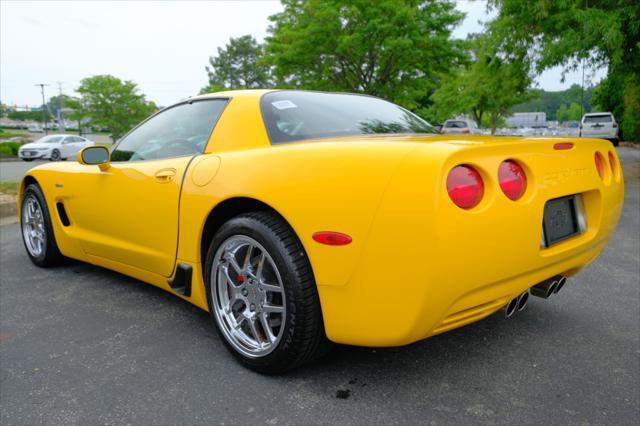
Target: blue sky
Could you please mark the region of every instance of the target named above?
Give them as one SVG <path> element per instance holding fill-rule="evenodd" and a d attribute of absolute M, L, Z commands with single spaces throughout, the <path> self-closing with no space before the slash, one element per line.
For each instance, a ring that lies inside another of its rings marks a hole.
<path fill-rule="evenodd" d="M 0 99 L 5 103 L 23 105 L 36 105 L 40 103 L 40 89 L 34 85 L 38 83 L 51 84 L 46 89 L 47 98 L 57 93 L 60 81 L 64 93 L 71 94 L 82 78 L 97 74 L 111 74 L 123 79 L 135 81 L 148 98 L 162 105 L 167 105 L 198 92 L 207 82 L 205 67 L 210 56 L 230 38 L 250 33 L 260 40 L 265 37 L 269 16 L 282 10 L 279 1 L 264 1 L 126 2 L 96 1 L 77 2 L 39 1 L 20 2 L 3 0 L 0 4 Z M 473 1 L 457 1 L 457 7 L 468 15 L 453 34 L 463 39 L 468 33 L 481 31 L 479 22 L 488 20 L 485 0 Z M 537 80 L 538 86 L 547 90 L 561 90 L 581 80 L 581 72 L 567 74 L 565 82 L 561 82 L 561 69 L 553 69 L 541 74 Z M 605 75 L 601 69 L 590 81 L 597 82 Z"/>

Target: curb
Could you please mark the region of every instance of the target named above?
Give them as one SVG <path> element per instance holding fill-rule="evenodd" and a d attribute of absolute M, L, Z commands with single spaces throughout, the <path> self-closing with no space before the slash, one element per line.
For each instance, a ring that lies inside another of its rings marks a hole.
<path fill-rule="evenodd" d="M 640 143 L 633 142 L 621 141 L 619 145 L 620 146 L 637 149 L 640 149 Z"/>
<path fill-rule="evenodd" d="M 0 218 L 3 218 L 12 216 L 16 216 L 17 212 L 17 204 L 16 200 L 11 200 L 13 201 L 8 201 L 0 202 Z"/>

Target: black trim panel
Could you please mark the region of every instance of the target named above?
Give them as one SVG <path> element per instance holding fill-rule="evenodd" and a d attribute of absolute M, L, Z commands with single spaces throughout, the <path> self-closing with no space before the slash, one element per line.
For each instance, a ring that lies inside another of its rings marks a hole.
<path fill-rule="evenodd" d="M 192 277 L 193 269 L 191 265 L 183 264 L 178 264 L 176 267 L 176 271 L 173 280 L 169 281 L 170 287 L 175 291 L 187 297 L 191 297 L 191 291 Z"/>

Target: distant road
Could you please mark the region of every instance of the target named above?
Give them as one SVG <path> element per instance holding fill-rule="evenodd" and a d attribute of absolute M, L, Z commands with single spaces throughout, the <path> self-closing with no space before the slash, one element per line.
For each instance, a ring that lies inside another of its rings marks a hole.
<path fill-rule="evenodd" d="M 6 161 L 0 162 L 0 181 L 20 181 L 26 172 L 32 168 L 41 164 L 47 163 L 50 161 L 37 161 L 27 162 L 20 160 L 15 161 Z"/>

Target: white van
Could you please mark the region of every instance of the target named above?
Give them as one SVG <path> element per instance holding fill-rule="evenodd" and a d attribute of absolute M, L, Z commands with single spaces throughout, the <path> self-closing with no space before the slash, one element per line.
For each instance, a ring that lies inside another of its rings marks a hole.
<path fill-rule="evenodd" d="M 580 137 L 591 138 L 599 138 L 606 139 L 613 143 L 614 146 L 618 146 L 619 142 L 619 132 L 618 125 L 612 113 L 608 112 L 599 112 L 595 113 L 588 113 L 583 116 L 580 126 Z"/>

